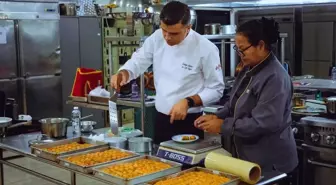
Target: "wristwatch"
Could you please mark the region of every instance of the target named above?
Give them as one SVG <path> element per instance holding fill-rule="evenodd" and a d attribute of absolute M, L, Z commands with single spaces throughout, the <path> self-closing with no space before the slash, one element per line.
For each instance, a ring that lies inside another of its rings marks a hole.
<path fill-rule="evenodd" d="M 186 99 L 188 103 L 189 108 L 192 107 L 196 106 L 195 105 L 195 103 L 193 99 L 189 97 L 186 98 Z"/>

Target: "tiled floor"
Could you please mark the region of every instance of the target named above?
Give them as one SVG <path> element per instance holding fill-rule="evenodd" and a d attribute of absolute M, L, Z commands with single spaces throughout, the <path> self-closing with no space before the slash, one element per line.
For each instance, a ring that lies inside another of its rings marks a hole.
<path fill-rule="evenodd" d="M 57 179 L 69 183 L 70 181 L 70 172 L 55 167 L 47 164 L 42 163 L 32 159 L 26 158 L 15 159 L 10 161 L 16 164 L 43 174 Z M 4 177 L 5 185 L 52 185 L 53 183 L 47 181 L 37 177 L 33 176 L 21 171 L 8 166 L 4 165 Z M 105 184 L 88 178 L 83 176 L 77 176 L 77 184 L 80 185 L 105 185 Z M 13 155 L 10 153 L 4 153 L 4 157 Z"/>

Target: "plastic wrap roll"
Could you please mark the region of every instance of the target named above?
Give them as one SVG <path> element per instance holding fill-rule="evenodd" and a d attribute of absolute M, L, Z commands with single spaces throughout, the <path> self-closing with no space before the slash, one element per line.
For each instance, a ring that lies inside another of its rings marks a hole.
<path fill-rule="evenodd" d="M 259 165 L 257 164 L 242 160 L 238 159 L 225 155 L 221 154 L 217 152 L 211 152 L 206 156 L 205 161 L 205 166 L 206 168 L 220 171 L 228 173 L 239 176 L 241 180 L 249 184 L 256 184 L 259 180 L 261 176 L 261 169 Z"/>

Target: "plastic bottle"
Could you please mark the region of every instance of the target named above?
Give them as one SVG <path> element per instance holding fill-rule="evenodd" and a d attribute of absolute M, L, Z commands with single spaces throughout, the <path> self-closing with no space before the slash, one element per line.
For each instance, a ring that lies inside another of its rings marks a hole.
<path fill-rule="evenodd" d="M 331 80 L 334 82 L 336 82 L 336 67 L 333 67 L 332 69 L 331 76 Z"/>
<path fill-rule="evenodd" d="M 79 134 L 81 133 L 80 126 L 81 113 L 78 107 L 74 107 L 72 113 L 72 121 L 73 133 L 75 134 Z"/>
<path fill-rule="evenodd" d="M 139 95 L 139 88 L 136 82 L 137 81 L 133 81 L 132 86 L 132 97 L 138 97 Z"/>

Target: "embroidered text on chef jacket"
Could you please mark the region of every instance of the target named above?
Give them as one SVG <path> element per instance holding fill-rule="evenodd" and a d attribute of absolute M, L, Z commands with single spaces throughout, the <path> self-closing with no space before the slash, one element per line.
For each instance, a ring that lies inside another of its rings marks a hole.
<path fill-rule="evenodd" d="M 191 30 L 186 38 L 180 44 L 173 46 L 169 46 L 164 39 L 161 28 L 145 40 L 142 47 L 131 56 L 133 57 L 120 68 L 129 71 L 130 75 L 130 80 L 134 79 L 147 70 L 150 65 L 153 64 L 154 82 L 156 92 L 155 105 L 157 110 L 162 113 L 168 114 L 174 104 L 185 98 L 198 94 L 202 101 L 204 106 L 214 103 L 222 97 L 224 88 L 223 75 L 220 63 L 218 48 L 211 42 L 195 31 Z M 200 106 L 188 109 L 188 113 L 197 113 L 202 111 Z"/>

